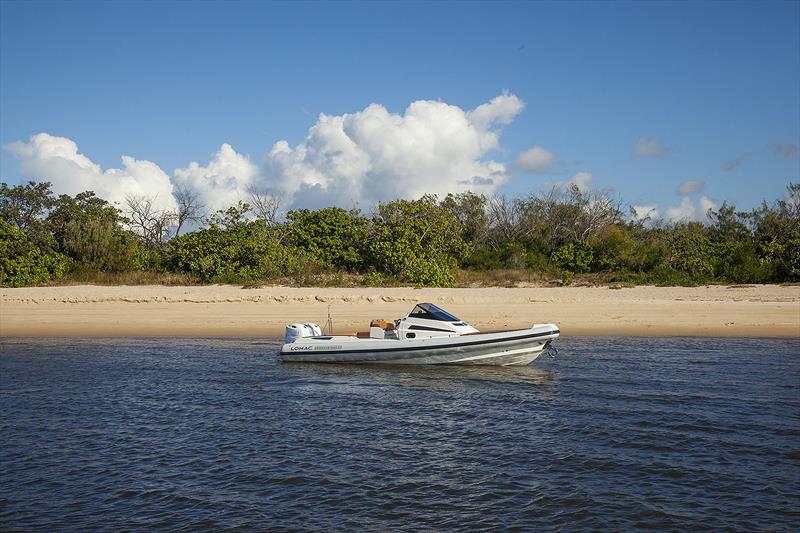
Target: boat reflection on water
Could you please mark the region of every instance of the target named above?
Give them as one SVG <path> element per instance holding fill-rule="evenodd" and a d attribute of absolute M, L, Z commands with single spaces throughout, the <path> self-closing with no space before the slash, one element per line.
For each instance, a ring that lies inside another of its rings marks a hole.
<path fill-rule="evenodd" d="M 507 367 L 485 366 L 464 366 L 448 365 L 426 366 L 374 364 L 284 363 L 285 371 L 307 378 L 314 374 L 324 380 L 328 380 L 361 383 L 402 385 L 412 387 L 437 388 L 448 388 L 471 381 L 492 382 L 507 384 L 523 384 L 537 386 L 552 384 L 557 378 L 555 371 L 531 366 L 511 366 Z"/>

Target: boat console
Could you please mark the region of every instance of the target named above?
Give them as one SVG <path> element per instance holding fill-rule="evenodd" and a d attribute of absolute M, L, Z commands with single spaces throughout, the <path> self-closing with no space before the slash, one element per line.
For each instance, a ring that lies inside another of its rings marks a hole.
<path fill-rule="evenodd" d="M 427 338 L 444 336 L 461 335 L 479 332 L 478 330 L 460 319 L 431 303 L 420 303 L 415 306 L 409 314 L 397 321 L 398 336 L 402 339 Z"/>

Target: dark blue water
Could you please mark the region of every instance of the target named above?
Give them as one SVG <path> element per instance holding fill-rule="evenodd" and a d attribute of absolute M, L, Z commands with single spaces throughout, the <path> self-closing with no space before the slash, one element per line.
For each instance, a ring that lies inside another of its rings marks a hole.
<path fill-rule="evenodd" d="M 560 354 L 524 368 L 398 368 L 280 364 L 275 357 L 277 343 L 251 339 L 61 339 L 0 341 L 0 530 L 123 530 L 154 528 L 185 531 L 248 528 L 273 531 L 365 531 L 615 529 L 796 530 L 800 524 L 800 340 L 625 338 L 573 338 L 559 340 Z"/>

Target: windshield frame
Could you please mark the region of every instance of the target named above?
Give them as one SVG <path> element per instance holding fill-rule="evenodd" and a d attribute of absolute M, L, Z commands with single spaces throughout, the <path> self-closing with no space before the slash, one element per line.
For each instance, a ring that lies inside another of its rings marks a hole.
<path fill-rule="evenodd" d="M 410 318 L 414 318 L 446 322 L 459 322 L 462 320 L 432 303 L 418 303 L 407 316 Z"/>

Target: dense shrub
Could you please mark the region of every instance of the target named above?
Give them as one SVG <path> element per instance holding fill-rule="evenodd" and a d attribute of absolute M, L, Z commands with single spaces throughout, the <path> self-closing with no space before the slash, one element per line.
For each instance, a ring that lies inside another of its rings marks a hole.
<path fill-rule="evenodd" d="M 78 272 L 124 272 L 140 270 L 156 266 L 155 256 L 151 256 L 141 242 L 140 238 L 123 227 L 125 219 L 117 208 L 97 196 L 91 190 L 74 196 L 62 195 L 52 202 L 52 209 L 47 219 L 55 245 L 55 249 L 71 258 L 72 270 Z"/>
<path fill-rule="evenodd" d="M 571 242 L 563 245 L 554 251 L 551 258 L 554 264 L 564 270 L 576 273 L 588 272 L 591 267 L 593 259 L 593 254 L 591 248 L 586 242 L 580 241 L 576 242 Z"/>
<path fill-rule="evenodd" d="M 333 207 L 314 211 L 303 209 L 287 212 L 287 230 L 290 244 L 306 251 L 311 257 L 324 264 L 350 270 L 362 270 L 365 265 L 366 240 L 368 235 L 369 221 L 355 212 Z"/>
<path fill-rule="evenodd" d="M 593 278 L 624 282 L 691 285 L 714 282 L 750 283 L 800 281 L 800 185 L 790 184 L 784 198 L 745 212 L 727 204 L 709 213 L 708 223 L 623 220 L 619 201 L 602 192 L 588 192 L 573 186 L 523 198 L 486 197 L 467 192 L 440 199 L 429 194 L 417 200 L 398 200 L 378 205 L 371 218 L 335 207 L 318 210 L 290 210 L 283 224 L 272 215 L 256 214 L 243 202 L 203 218 L 193 211 L 191 221 L 203 220 L 203 227 L 177 237 L 162 221 L 191 220 L 177 213 L 157 212 L 159 224 L 146 237 L 141 215 L 138 223 L 90 191 L 55 197 L 48 183 L 31 182 L 16 186 L 0 185 L 0 284 L 17 286 L 48 283 L 66 272 L 85 280 L 101 274 L 168 273 L 208 282 L 255 283 L 270 279 L 292 280 L 299 283 L 343 283 L 363 275 L 364 285 L 404 282 L 422 286 L 453 286 L 457 269 L 473 280 L 483 271 L 514 272 L 535 279 L 560 277 L 568 285 L 577 274 L 591 274 Z M 146 197 L 134 205 L 151 206 Z"/>
<path fill-rule="evenodd" d="M 46 284 L 61 277 L 66 270 L 69 262 L 68 258 L 56 252 L 44 252 L 34 243 L 30 241 L 25 233 L 0 219 L 0 286 L 16 287 Z"/>
<path fill-rule="evenodd" d="M 800 184 L 790 184 L 785 198 L 778 200 L 773 208 L 765 203 L 749 215 L 749 219 L 754 229 L 753 233 L 754 239 L 759 251 L 759 256 L 773 271 L 773 281 L 800 281 Z"/>
<path fill-rule="evenodd" d="M 696 282 L 703 282 L 711 280 L 714 275 L 714 271 L 712 259 L 715 251 L 710 240 L 704 233 L 701 225 L 694 223 L 677 228 L 667 237 L 667 253 L 663 264 L 677 272 L 683 273 Z"/>
<path fill-rule="evenodd" d="M 380 204 L 372 222 L 372 233 L 369 240 L 370 265 L 374 270 L 389 273 L 409 282 L 422 286 L 449 286 L 455 283 L 454 269 L 469 250 L 469 245 L 463 240 L 461 225 L 452 212 L 438 204 L 436 196 L 425 196 L 416 201 L 398 200 L 385 204 Z"/>
<path fill-rule="evenodd" d="M 216 226 L 185 234 L 170 241 L 165 252 L 165 263 L 169 270 L 196 274 L 203 283 L 244 283 L 284 276 L 302 276 L 310 269 L 315 268 L 315 263 L 306 253 L 299 249 L 281 244 L 278 240 L 274 231 L 257 222 L 244 223 L 226 229 Z"/>

